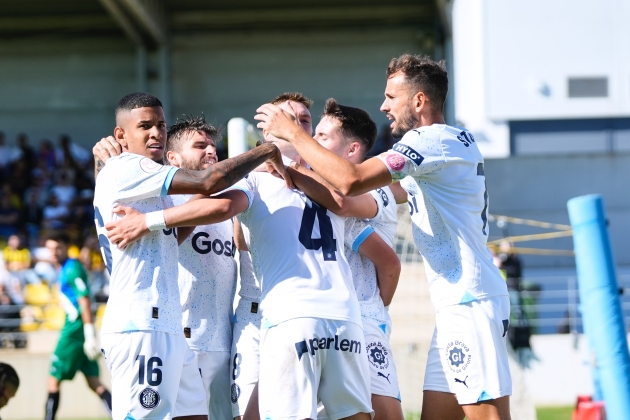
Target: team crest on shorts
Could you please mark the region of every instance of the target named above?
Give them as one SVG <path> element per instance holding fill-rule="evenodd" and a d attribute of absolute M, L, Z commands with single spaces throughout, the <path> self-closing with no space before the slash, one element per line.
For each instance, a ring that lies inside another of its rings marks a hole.
<path fill-rule="evenodd" d="M 465 371 L 470 364 L 472 356 L 470 354 L 470 350 L 468 346 L 464 343 L 458 340 L 448 343 L 445 350 L 448 366 L 454 373 L 459 373 Z"/>
<path fill-rule="evenodd" d="M 240 387 L 235 383 L 231 385 L 231 399 L 232 403 L 236 404 L 240 395 Z"/>
<path fill-rule="evenodd" d="M 380 342 L 374 342 L 369 344 L 368 344 L 366 348 L 369 362 L 377 368 L 383 370 L 389 367 L 388 352 L 387 348 L 383 346 Z"/>
<path fill-rule="evenodd" d="M 147 387 L 139 393 L 139 400 L 142 407 L 146 409 L 151 410 L 158 406 L 160 402 L 160 397 L 159 393 L 155 390 L 151 388 Z"/>

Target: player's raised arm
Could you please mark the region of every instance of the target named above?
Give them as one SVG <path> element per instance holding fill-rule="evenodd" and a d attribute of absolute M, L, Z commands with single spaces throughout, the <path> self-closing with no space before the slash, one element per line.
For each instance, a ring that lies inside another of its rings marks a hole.
<path fill-rule="evenodd" d="M 360 164 L 355 164 L 344 159 L 327 150 L 295 124 L 291 115 L 279 107 L 271 104 L 266 104 L 257 109 L 258 114 L 254 118 L 260 121 L 257 126 L 262 129 L 266 130 L 276 137 L 287 140 L 292 143 L 301 157 L 321 176 L 343 194 L 351 196 L 355 196 L 383 186 L 389 185 L 392 179 L 389 171 L 383 162 L 377 159 L 370 159 Z"/>
<path fill-rule="evenodd" d="M 227 189 L 261 164 L 268 160 L 287 183 L 287 187 L 292 187 L 290 176 L 286 174 L 279 149 L 271 143 L 265 143 L 245 153 L 217 163 L 202 171 L 196 171 L 181 169 L 176 171 L 167 194 L 198 194 L 211 195 Z"/>
<path fill-rule="evenodd" d="M 376 216 L 378 209 L 377 205 L 373 197 L 369 194 L 364 194 L 354 197 L 347 196 L 343 194 L 337 189 L 328 183 L 319 175 L 303 166 L 294 162 L 287 169 L 294 184 L 310 198 L 337 215 L 345 217 L 355 217 L 365 219 L 369 219 Z"/>
<path fill-rule="evenodd" d="M 216 196 L 193 200 L 179 206 L 146 214 L 139 212 L 130 207 L 120 206 L 114 208 L 114 213 L 125 216 L 116 221 L 105 224 L 109 240 L 121 249 L 136 241 L 152 231 L 169 228 L 174 228 L 203 225 L 217 223 L 227 220 L 246 210 L 249 204 L 248 197 L 243 191 L 231 190 Z"/>

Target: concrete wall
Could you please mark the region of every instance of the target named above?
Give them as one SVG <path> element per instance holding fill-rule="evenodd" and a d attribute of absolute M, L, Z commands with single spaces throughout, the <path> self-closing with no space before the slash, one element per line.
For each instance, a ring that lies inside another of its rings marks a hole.
<path fill-rule="evenodd" d="M 608 217 L 610 221 L 609 232 L 617 265 L 630 265 L 630 252 L 627 246 L 627 239 L 630 235 L 630 198 L 627 182 L 630 177 L 630 154 L 602 155 L 541 157 L 513 157 L 508 159 L 486 160 L 486 174 L 490 203 L 490 213 L 564 224 L 569 224 L 566 203 L 569 199 L 581 195 L 597 193 L 603 196 Z M 547 257 L 523 256 L 524 265 L 528 267 L 545 266 L 574 266 L 574 259 L 565 257 Z M 523 247 L 533 247 L 563 249 L 573 249 L 571 238 L 521 243 Z M 549 230 L 509 225 L 509 235 L 544 232 Z M 491 237 L 500 236 L 501 232 L 492 224 L 490 233 Z"/>
<path fill-rule="evenodd" d="M 265 33 L 252 32 L 176 37 L 172 44 L 172 116 L 205 112 L 209 120 L 225 125 L 231 117 L 244 117 L 252 122 L 256 107 L 285 91 L 300 91 L 316 101 L 313 113 L 319 116 L 326 98 L 334 97 L 341 102 L 367 109 L 379 124 L 387 121 L 379 110 L 385 85 L 385 70 L 390 59 L 405 52 L 424 53 L 423 40 L 414 29 L 376 29 L 365 30 Z M 0 41 L 0 123 L 0 130 L 6 132 L 10 144 L 18 132 L 26 132 L 35 144 L 45 137 L 55 141 L 60 133 L 69 133 L 76 142 L 89 146 L 104 135 L 111 133 L 114 125 L 113 110 L 118 100 L 126 94 L 136 90 L 136 57 L 132 45 L 124 39 L 84 39 L 47 38 Z M 149 79 L 149 91 L 161 97 L 161 87 L 156 77 Z M 157 57 L 150 53 L 150 69 L 156 70 Z"/>

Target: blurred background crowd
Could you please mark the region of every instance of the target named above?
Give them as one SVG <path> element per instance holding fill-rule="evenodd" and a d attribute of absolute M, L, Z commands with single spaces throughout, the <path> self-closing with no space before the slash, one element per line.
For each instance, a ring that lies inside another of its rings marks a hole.
<path fill-rule="evenodd" d="M 61 135 L 56 144 L 44 138 L 37 146 L 31 145 L 26 134 L 18 134 L 14 147 L 7 144 L 5 133 L 0 133 L 0 332 L 20 331 L 20 323 L 31 320 L 34 326 L 39 327 L 38 319 L 55 319 L 55 313 L 61 314 L 55 287 L 56 271 L 51 263 L 50 253 L 45 246 L 45 237 L 53 231 L 62 230 L 70 235 L 73 244 L 70 250 L 70 258 L 77 258 L 83 263 L 91 278 L 91 290 L 95 302 L 106 302 L 108 293 L 108 279 L 95 234 L 92 203 L 94 190 L 93 161 L 91 152 L 76 144 L 66 135 Z M 38 304 L 41 311 L 35 310 L 26 304 Z M 44 315 L 48 303 L 52 305 Z M 2 339 L 0 345 L 7 345 Z"/>

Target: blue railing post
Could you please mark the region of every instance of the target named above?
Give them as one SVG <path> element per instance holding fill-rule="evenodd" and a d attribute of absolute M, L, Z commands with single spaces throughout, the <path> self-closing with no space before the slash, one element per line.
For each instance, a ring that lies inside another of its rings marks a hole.
<path fill-rule="evenodd" d="M 579 293 L 585 333 L 596 357 L 596 369 L 606 407 L 607 417 L 612 420 L 630 419 L 630 359 L 613 258 L 607 229 L 602 197 L 598 195 L 588 195 L 570 199 L 567 204 L 569 216 L 573 230 L 573 237 L 579 285 Z"/>

